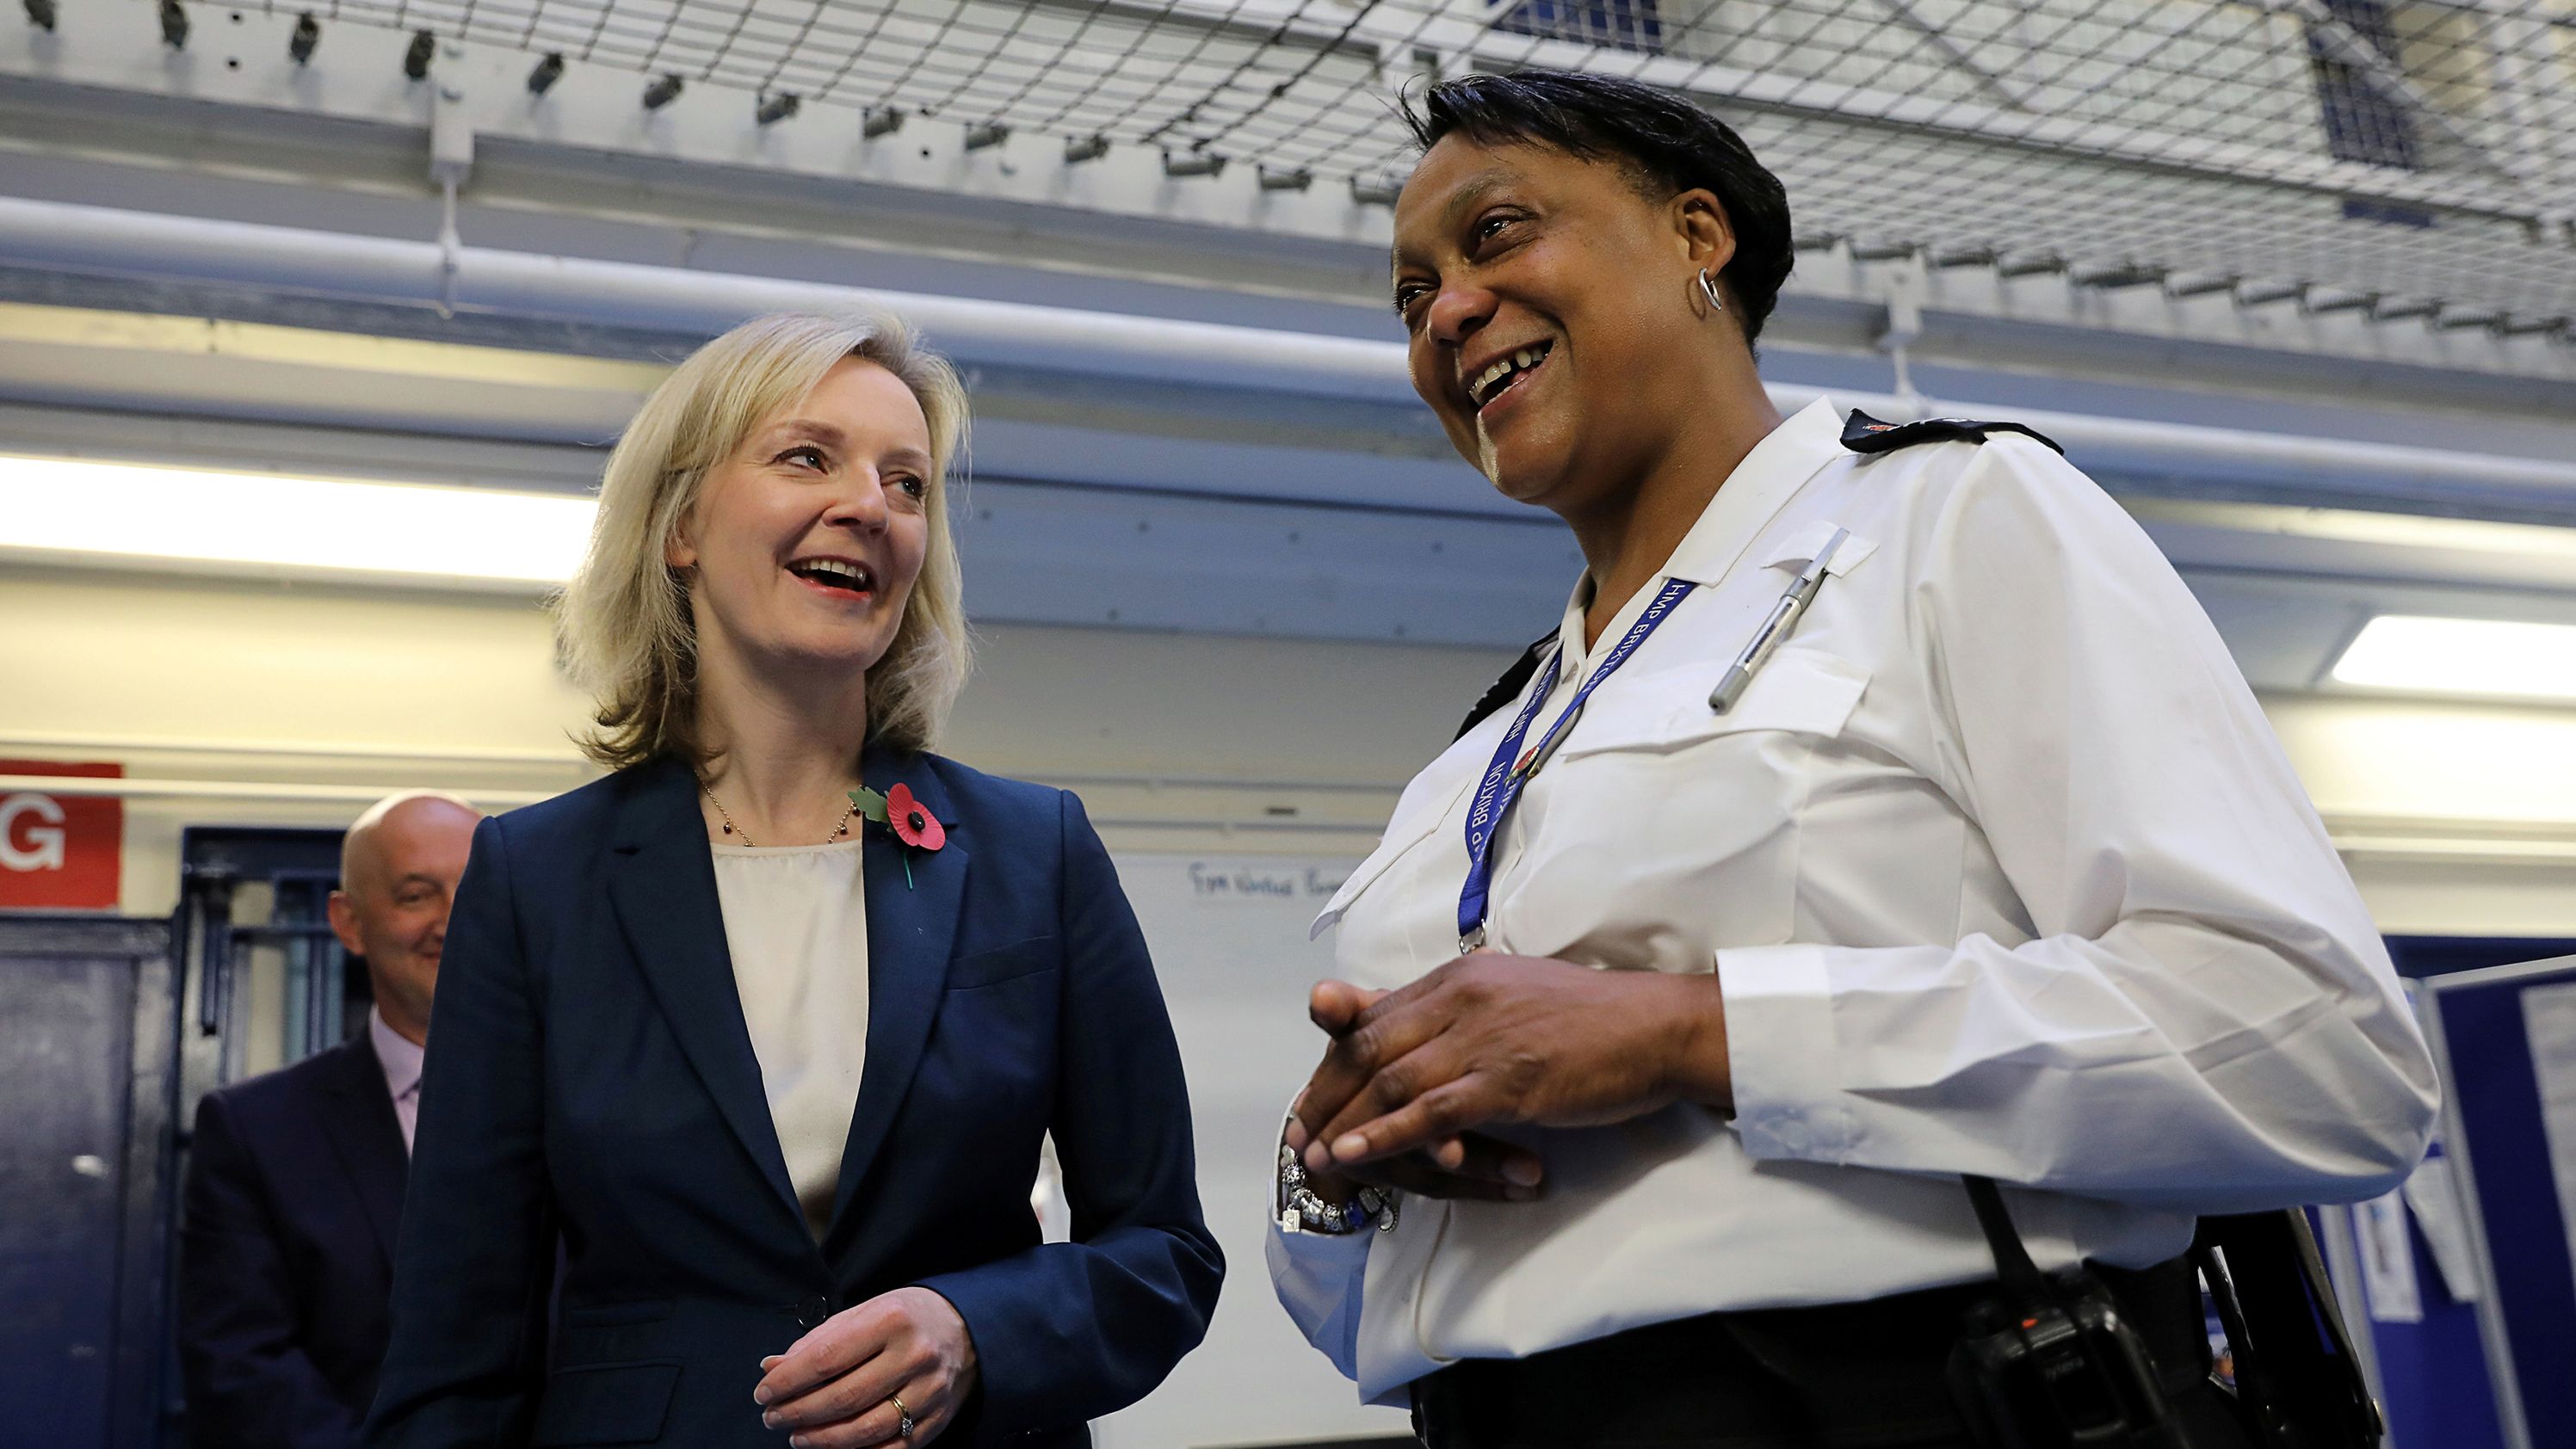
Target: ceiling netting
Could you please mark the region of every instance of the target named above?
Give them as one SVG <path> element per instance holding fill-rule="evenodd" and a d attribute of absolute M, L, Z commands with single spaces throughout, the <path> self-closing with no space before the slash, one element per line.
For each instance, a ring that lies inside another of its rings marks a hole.
<path fill-rule="evenodd" d="M 1689 94 L 1735 124 L 1788 185 L 1802 241 L 1848 240 L 1865 258 L 1915 251 L 1935 264 L 2066 275 L 2085 286 L 2151 285 L 2457 328 L 2564 332 L 2576 293 L 2576 0 L 1497 0 L 322 0 L 322 19 L 434 32 L 765 96 L 799 96 L 797 125 L 854 124 L 858 110 L 915 112 L 1085 142 L 1098 138 L 1291 175 L 1378 185 L 1401 177 L 1411 158 L 1393 99 L 1423 76 L 1541 65 L 1627 75 Z"/>

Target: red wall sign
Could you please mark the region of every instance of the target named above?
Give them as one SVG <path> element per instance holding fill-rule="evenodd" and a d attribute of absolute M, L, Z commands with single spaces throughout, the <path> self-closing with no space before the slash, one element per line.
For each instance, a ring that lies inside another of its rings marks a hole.
<path fill-rule="evenodd" d="M 123 800 L 113 797 L 66 795 L 0 787 L 0 909 L 34 907 L 114 910 L 120 902 Z M 117 778 L 123 775 L 122 764 L 61 763 L 0 759 L 0 775 L 37 775 Z"/>

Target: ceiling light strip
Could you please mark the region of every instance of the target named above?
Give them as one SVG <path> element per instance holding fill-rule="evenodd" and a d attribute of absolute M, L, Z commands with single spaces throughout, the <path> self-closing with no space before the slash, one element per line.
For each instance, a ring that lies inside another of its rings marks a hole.
<path fill-rule="evenodd" d="M 2539 701 L 2576 701 L 2576 625 L 2471 618 L 2381 615 L 2367 623 L 2331 670 L 2335 683 L 2356 688 Z"/>
<path fill-rule="evenodd" d="M 0 552 L 54 562 L 124 564 L 141 558 L 238 571 L 535 588 L 566 582 L 581 559 L 596 509 L 592 500 L 575 496 L 196 470 L 83 460 L 0 456 Z"/>

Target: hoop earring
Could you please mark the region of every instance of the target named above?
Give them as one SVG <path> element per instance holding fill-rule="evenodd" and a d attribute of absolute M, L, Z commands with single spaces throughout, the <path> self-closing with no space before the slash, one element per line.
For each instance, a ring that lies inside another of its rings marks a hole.
<path fill-rule="evenodd" d="M 1707 269 L 1703 268 L 1697 274 L 1698 285 L 1713 313 L 1723 313 L 1726 309 Z"/>

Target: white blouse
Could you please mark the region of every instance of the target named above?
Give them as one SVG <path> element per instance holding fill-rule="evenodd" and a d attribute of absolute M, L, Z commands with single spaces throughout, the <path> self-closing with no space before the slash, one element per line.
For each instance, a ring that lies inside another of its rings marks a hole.
<path fill-rule="evenodd" d="M 1544 1157 L 1549 1186 L 1537 1202 L 1410 1202 L 1392 1233 L 1270 1235 L 1278 1292 L 1311 1339 L 1375 1400 L 1456 1357 L 1515 1357 L 1656 1321 L 1717 1310 L 1861 1300 L 1993 1274 L 1958 1173 L 2000 1178 L 2036 1258 L 2143 1266 L 2183 1251 L 2197 1213 L 2366 1197 L 2399 1182 L 2421 1153 L 2435 1103 L 2434 1074 L 2370 917 L 2220 638 L 2157 549 L 2111 499 L 2042 443 L 2010 434 L 1857 456 L 1822 402 L 1783 423 L 1735 469 L 1664 572 L 1700 585 L 1598 692 L 1497 833 L 1488 932 L 1494 948 L 1617 970 L 1716 973 L 1723 983 L 1735 1116 L 1683 1103 L 1604 1129 L 1499 1131 Z M 1339 975 L 1365 987 L 1395 988 L 1456 957 L 1465 813 L 1515 709 L 1503 707 L 1415 778 L 1377 849 L 1331 901 Z M 1850 531 L 1807 615 L 1727 714 L 1708 695 L 1794 577 L 1838 526 Z M 1565 655 L 1532 739 L 1658 594 L 1660 579 L 1639 591 L 1587 648 L 1580 587 L 1560 623 Z"/>
<path fill-rule="evenodd" d="M 863 1068 L 869 1009 L 869 962 L 860 842 L 854 840 L 813 847 L 712 846 L 716 880 L 737 990 L 788 1173 L 811 1229 L 819 1240 L 828 1226 Z"/>

